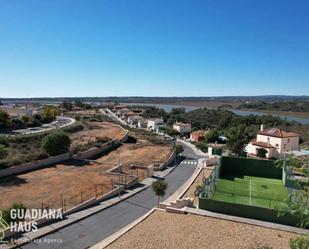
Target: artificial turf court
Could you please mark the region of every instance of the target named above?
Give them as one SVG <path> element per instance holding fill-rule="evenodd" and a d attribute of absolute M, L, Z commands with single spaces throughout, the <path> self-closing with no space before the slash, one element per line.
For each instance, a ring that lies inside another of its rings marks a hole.
<path fill-rule="evenodd" d="M 216 183 L 216 190 L 212 198 L 214 200 L 227 202 L 239 204 L 248 205 L 266 208 L 272 208 L 281 207 L 285 205 L 284 200 L 288 199 L 288 193 L 281 180 L 277 179 L 266 178 L 249 176 L 245 176 L 241 177 L 238 177 L 226 179 L 218 179 Z"/>

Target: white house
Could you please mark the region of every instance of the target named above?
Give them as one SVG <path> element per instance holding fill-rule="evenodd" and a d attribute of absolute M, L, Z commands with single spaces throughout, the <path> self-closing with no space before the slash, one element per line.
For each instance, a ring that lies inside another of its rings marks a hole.
<path fill-rule="evenodd" d="M 276 128 L 265 130 L 263 129 L 263 125 L 261 125 L 261 130 L 257 134 L 256 139 L 252 140 L 245 148 L 249 155 L 255 156 L 257 153 L 257 149 L 263 148 L 267 151 L 266 158 L 281 158 L 284 154 L 284 153 L 292 151 L 299 150 L 299 134 L 293 132 L 289 132 Z"/>
<path fill-rule="evenodd" d="M 137 126 L 139 128 L 147 128 L 148 120 L 146 119 L 142 119 L 138 121 Z"/>
<path fill-rule="evenodd" d="M 164 122 L 162 118 L 150 118 L 152 119 L 148 119 L 147 125 L 147 129 L 151 130 L 156 131 L 160 129 L 165 128 L 166 124 L 165 126 Z"/>
<path fill-rule="evenodd" d="M 191 124 L 179 122 L 177 122 L 173 125 L 173 129 L 177 131 L 182 134 L 187 134 L 191 132 Z"/>
<path fill-rule="evenodd" d="M 127 121 L 129 124 L 133 125 L 137 125 L 139 121 L 144 119 L 143 117 L 136 115 L 130 115 L 132 116 L 128 116 Z"/>

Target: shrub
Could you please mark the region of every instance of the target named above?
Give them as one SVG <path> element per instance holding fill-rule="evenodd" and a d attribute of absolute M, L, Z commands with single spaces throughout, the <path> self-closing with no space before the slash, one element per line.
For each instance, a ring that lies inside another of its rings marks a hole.
<path fill-rule="evenodd" d="M 308 249 L 309 247 L 309 236 L 304 236 L 306 237 L 299 237 L 295 239 L 290 241 L 290 245 L 291 249 Z"/>
<path fill-rule="evenodd" d="M 9 145 L 9 144 L 6 138 L 2 136 L 0 136 L 0 145 L 5 145 L 3 146 L 8 147 Z"/>
<path fill-rule="evenodd" d="M 267 150 L 263 148 L 257 148 L 257 157 L 261 158 L 265 158 L 266 156 Z"/>
<path fill-rule="evenodd" d="M 20 203 L 15 203 L 10 207 L 6 209 L 0 211 L 2 211 L 2 217 L 8 224 L 12 223 L 10 222 L 19 221 L 18 219 L 13 219 L 10 214 L 12 209 L 19 210 L 25 210 L 26 208 L 26 206 L 24 204 Z"/>
<path fill-rule="evenodd" d="M 8 156 L 8 152 L 4 145 L 0 144 L 0 160 L 4 159 Z"/>
<path fill-rule="evenodd" d="M 202 152 L 207 153 L 208 151 L 208 147 L 207 143 L 203 142 L 200 142 L 196 144 L 196 147 L 202 151 Z"/>
<path fill-rule="evenodd" d="M 63 129 L 64 132 L 73 133 L 80 131 L 84 129 L 83 125 L 79 124 L 75 125 L 64 128 Z"/>
<path fill-rule="evenodd" d="M 175 148 L 176 149 L 176 153 L 179 154 L 183 152 L 184 150 L 182 145 L 178 144 L 177 144 Z"/>
<path fill-rule="evenodd" d="M 70 138 L 66 133 L 62 132 L 55 132 L 53 133 L 52 133 L 43 138 L 41 145 L 42 149 L 46 152 L 51 156 L 52 156 L 64 153 L 69 151 L 70 143 L 71 143 Z"/>

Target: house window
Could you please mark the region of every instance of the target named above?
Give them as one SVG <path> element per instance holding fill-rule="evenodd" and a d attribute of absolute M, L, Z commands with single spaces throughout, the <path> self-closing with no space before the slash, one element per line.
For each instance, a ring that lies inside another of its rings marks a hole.
<path fill-rule="evenodd" d="M 290 141 L 289 137 L 287 142 L 289 143 Z"/>
<path fill-rule="evenodd" d="M 287 144 L 284 144 L 284 148 L 285 150 L 287 146 L 285 145 Z"/>
<path fill-rule="evenodd" d="M 279 144 L 275 144 L 275 147 L 278 149 L 279 148 Z"/>
<path fill-rule="evenodd" d="M 270 142 L 270 138 L 268 136 L 267 138 L 268 144 Z"/>

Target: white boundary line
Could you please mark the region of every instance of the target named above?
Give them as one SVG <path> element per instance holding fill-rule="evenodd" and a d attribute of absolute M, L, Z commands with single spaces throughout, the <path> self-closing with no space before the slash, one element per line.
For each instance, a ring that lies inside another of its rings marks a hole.
<path fill-rule="evenodd" d="M 249 189 L 249 205 L 251 205 L 252 204 L 251 197 L 252 185 L 251 180 L 250 178 Z"/>

